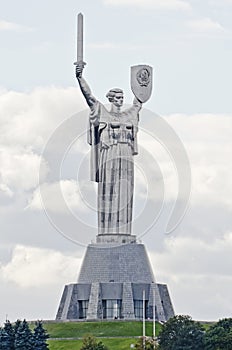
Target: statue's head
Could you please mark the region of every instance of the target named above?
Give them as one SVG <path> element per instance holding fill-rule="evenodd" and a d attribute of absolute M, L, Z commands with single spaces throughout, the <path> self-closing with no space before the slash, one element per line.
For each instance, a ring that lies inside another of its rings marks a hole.
<path fill-rule="evenodd" d="M 118 88 L 114 88 L 110 90 L 109 91 L 106 96 L 110 102 L 116 106 L 117 107 L 121 107 L 123 105 L 123 101 L 124 97 L 123 94 L 123 90 L 122 90 Z"/>

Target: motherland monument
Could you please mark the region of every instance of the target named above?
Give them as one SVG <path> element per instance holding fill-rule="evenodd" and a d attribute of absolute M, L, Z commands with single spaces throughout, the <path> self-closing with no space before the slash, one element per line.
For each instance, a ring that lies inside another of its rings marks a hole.
<path fill-rule="evenodd" d="M 83 14 L 78 14 L 78 21 L 76 76 L 81 91 L 90 110 L 89 117 L 88 142 L 91 148 L 90 177 L 91 181 L 97 182 L 98 190 L 98 231 L 96 242 L 88 245 L 77 282 L 65 286 L 56 317 L 57 320 L 69 320 L 126 319 L 131 320 L 136 319 L 149 318 L 164 322 L 174 315 L 172 303 L 168 292 L 167 285 L 156 283 L 144 244 L 137 243 L 136 236 L 132 234 L 134 182 L 134 165 L 133 158 L 138 152 L 137 137 L 139 118 L 139 113 L 143 104 L 150 98 L 152 90 L 152 68 L 148 65 L 139 65 L 131 67 L 131 87 L 135 97 L 132 106 L 124 110 L 121 109 L 123 105 L 123 91 L 117 87 L 109 90 L 106 96 L 111 104 L 110 111 L 95 98 L 83 75 L 85 64 L 83 57 Z"/>

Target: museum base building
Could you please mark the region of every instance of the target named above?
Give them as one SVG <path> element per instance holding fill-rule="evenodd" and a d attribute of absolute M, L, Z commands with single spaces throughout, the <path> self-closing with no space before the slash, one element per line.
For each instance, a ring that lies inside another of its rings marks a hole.
<path fill-rule="evenodd" d="M 117 235 L 97 235 L 97 243 L 88 245 L 82 265 L 77 283 L 66 285 L 63 292 L 57 314 L 56 320 L 95 320 L 110 319 L 141 320 L 143 316 L 143 308 L 145 304 L 145 315 L 146 319 L 153 319 L 154 311 L 156 320 L 163 322 L 174 316 L 174 312 L 167 285 L 156 283 L 152 269 L 144 245 L 136 242 L 136 237 L 132 235 Z"/>

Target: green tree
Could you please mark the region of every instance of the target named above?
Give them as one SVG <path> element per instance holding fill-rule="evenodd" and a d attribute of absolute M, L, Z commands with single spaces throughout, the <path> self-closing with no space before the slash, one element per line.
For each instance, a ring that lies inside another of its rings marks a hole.
<path fill-rule="evenodd" d="M 204 332 L 203 328 L 200 323 L 192 320 L 190 316 L 180 315 L 172 318 L 164 324 L 158 338 L 159 342 L 159 350 L 195 350 L 204 349 L 204 345 L 203 341 L 204 337 Z"/>
<path fill-rule="evenodd" d="M 206 350 L 231 350 L 232 348 L 232 318 L 227 318 L 220 320 L 215 324 L 210 327 L 206 332 L 204 341 Z"/>
<path fill-rule="evenodd" d="M 23 320 L 18 326 L 17 331 L 15 334 L 15 350 L 33 350 L 33 336 L 31 331 L 26 320 Z"/>
<path fill-rule="evenodd" d="M 7 349 L 10 350 L 14 350 L 14 342 L 15 336 L 14 329 L 10 321 L 8 319 L 4 324 L 4 331 L 6 332 L 8 340 L 8 345 Z"/>
<path fill-rule="evenodd" d="M 36 350 L 46 350 L 48 349 L 47 340 L 49 337 L 46 330 L 43 327 L 42 321 L 37 321 L 34 329 L 33 340 L 33 349 Z"/>
<path fill-rule="evenodd" d="M 9 350 L 11 345 L 11 340 L 9 334 L 5 331 L 4 327 L 3 329 L 0 329 L 0 350 Z"/>
<path fill-rule="evenodd" d="M 2 329 L 0 326 L 0 350 L 2 350 L 2 341 L 1 343 L 2 335 Z"/>
<path fill-rule="evenodd" d="M 14 334 L 16 334 L 19 327 L 22 321 L 18 319 L 17 319 L 13 326 L 14 332 Z"/>
<path fill-rule="evenodd" d="M 81 349 L 82 350 L 108 350 L 108 348 L 100 341 L 101 342 L 97 342 L 96 338 L 91 335 L 86 335 L 83 339 L 83 343 Z"/>

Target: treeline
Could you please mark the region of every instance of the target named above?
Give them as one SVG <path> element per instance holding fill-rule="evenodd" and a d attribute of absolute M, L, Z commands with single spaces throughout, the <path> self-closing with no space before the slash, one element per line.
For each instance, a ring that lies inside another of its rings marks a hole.
<path fill-rule="evenodd" d="M 147 338 L 140 338 L 133 344 L 133 348 L 139 350 L 198 350 L 232 350 L 232 318 L 227 318 L 220 320 L 216 323 L 206 327 L 195 321 L 190 316 L 180 315 L 172 318 L 163 325 L 157 339 Z M 12 325 L 10 321 L 6 321 L 4 325 L 0 330 L 0 350 L 48 350 L 47 340 L 49 336 L 43 326 L 42 321 L 36 322 L 33 330 L 31 330 L 26 320 L 22 321 L 18 320 Z M 108 350 L 110 349 L 91 335 L 88 335 L 83 338 L 81 350 Z"/>
<path fill-rule="evenodd" d="M 28 322 L 26 320 L 20 321 L 22 320 L 18 320 L 13 324 L 9 321 L 5 322 L 3 327 L 0 328 L 0 350 L 48 350 L 47 340 L 49 337 L 46 330 L 43 327 L 42 321 L 37 321 L 35 324 L 34 330 L 32 331 L 29 326 Z"/>
<path fill-rule="evenodd" d="M 204 326 L 200 323 L 192 320 L 191 316 L 179 315 L 170 319 L 169 321 L 162 325 L 162 328 L 157 338 L 153 339 L 150 337 L 141 337 L 130 347 L 138 350 L 216 350 L 232 350 L 232 318 L 223 319 L 210 326 Z M 98 342 L 96 338 L 90 335 L 83 338 L 83 342 L 81 350 L 111 350 L 107 347 L 101 342 Z"/>
<path fill-rule="evenodd" d="M 190 316 L 180 315 L 172 318 L 163 325 L 158 337 L 155 341 L 150 338 L 143 339 L 141 338 L 137 344 L 133 347 L 138 350 L 144 350 L 142 349 L 151 350 L 153 349 L 162 350 L 232 350 L 232 318 L 225 318 L 210 326 L 206 329 L 203 325 L 195 321 Z"/>

